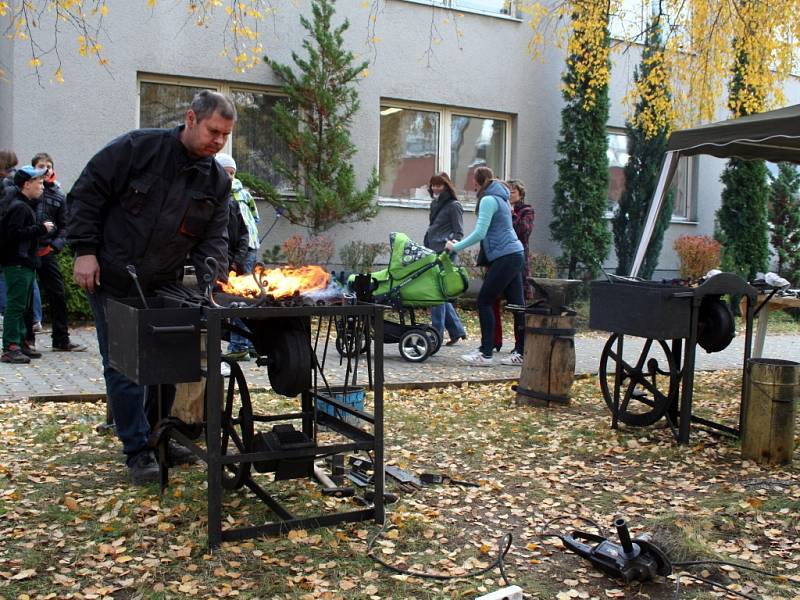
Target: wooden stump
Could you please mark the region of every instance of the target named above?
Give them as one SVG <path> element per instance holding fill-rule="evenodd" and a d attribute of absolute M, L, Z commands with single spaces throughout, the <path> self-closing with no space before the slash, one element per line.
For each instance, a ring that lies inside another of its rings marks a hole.
<path fill-rule="evenodd" d="M 575 315 L 548 315 L 526 314 L 524 358 L 519 383 L 515 388 L 517 392 L 516 405 L 548 406 L 552 402 L 567 404 L 575 373 L 574 323 Z"/>
<path fill-rule="evenodd" d="M 791 462 L 794 448 L 795 406 L 800 397 L 800 363 L 785 360 L 760 358 L 748 360 L 748 387 L 746 393 L 743 421 L 741 425 L 742 457 L 753 460 L 759 463 L 784 464 Z"/>

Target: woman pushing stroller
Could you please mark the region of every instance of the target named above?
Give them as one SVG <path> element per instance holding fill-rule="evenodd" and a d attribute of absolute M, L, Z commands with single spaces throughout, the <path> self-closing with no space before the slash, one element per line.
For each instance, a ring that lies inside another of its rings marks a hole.
<path fill-rule="evenodd" d="M 467 237 L 458 242 L 447 241 L 444 249 L 449 252 L 458 252 L 479 242 L 488 263 L 488 268 L 478 295 L 477 302 L 481 332 L 481 343 L 479 349 L 472 353 L 462 356 L 463 360 L 476 366 L 490 366 L 494 364 L 493 355 L 495 318 L 493 308 L 494 301 L 502 295 L 506 298 L 508 304 L 520 305 L 524 304 L 522 274 L 524 259 L 524 249 L 513 227 L 508 188 L 500 181 L 495 179 L 492 170 L 486 166 L 475 169 L 474 177 L 477 187 L 478 202 L 477 207 L 478 217 L 475 228 Z M 519 335 L 513 352 L 500 362 L 504 364 L 519 364 L 519 358 L 523 353 L 524 335 Z M 514 312 L 514 328 L 521 332 L 525 323 L 523 313 Z"/>

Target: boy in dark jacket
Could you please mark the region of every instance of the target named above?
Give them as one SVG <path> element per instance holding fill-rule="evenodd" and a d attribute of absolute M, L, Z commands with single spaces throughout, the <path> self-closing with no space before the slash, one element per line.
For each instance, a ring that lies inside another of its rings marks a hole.
<path fill-rule="evenodd" d="M 16 171 L 13 181 L 18 190 L 7 198 L 1 225 L 3 233 L 2 261 L 7 291 L 7 304 L 4 318 L 3 341 L 3 351 L 0 361 L 10 363 L 29 363 L 31 358 L 39 358 L 41 354 L 25 346 L 23 339 L 25 333 L 24 312 L 30 301 L 35 271 L 40 261 L 37 254 L 39 238 L 48 234 L 55 227 L 51 221 L 37 222 L 35 209 L 44 189 L 43 178 L 45 170 L 26 165 Z"/>
<path fill-rule="evenodd" d="M 37 220 L 54 222 L 55 228 L 39 240 L 38 254 L 41 260 L 37 272 L 40 289 L 44 292 L 48 300 L 52 327 L 52 347 L 54 351 L 78 352 L 87 350 L 86 346 L 72 342 L 69 335 L 67 302 L 64 282 L 58 261 L 58 255 L 66 246 L 66 198 L 56 179 L 52 156 L 43 152 L 35 155 L 31 160 L 31 165 L 46 171 L 44 179 L 44 191 L 37 208 Z"/>

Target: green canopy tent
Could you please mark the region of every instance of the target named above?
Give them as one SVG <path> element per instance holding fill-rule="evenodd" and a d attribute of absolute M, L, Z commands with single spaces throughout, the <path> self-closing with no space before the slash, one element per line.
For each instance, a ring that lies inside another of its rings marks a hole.
<path fill-rule="evenodd" d="M 722 158 L 761 159 L 773 162 L 791 162 L 800 164 L 800 104 L 771 111 L 673 132 L 669 139 L 656 190 L 653 197 L 632 268 L 630 276 L 636 276 L 643 262 L 656 220 L 664 201 L 680 157 L 704 154 Z"/>

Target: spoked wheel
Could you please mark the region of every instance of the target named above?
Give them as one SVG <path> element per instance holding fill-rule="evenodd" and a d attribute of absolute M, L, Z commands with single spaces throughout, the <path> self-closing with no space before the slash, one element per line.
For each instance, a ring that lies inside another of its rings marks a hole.
<path fill-rule="evenodd" d="M 644 426 L 651 425 L 663 417 L 677 393 L 679 376 L 672 352 L 664 340 L 645 339 L 644 344 L 640 351 L 628 341 L 628 345 L 623 344 L 622 356 L 617 356 L 617 341 L 620 334 L 614 334 L 608 339 L 601 356 L 599 372 L 600 383 L 604 399 L 610 410 L 614 411 L 614 393 L 618 391 L 620 400 L 618 418 L 622 422 L 631 426 Z M 619 389 L 615 388 L 615 376 L 618 368 L 620 372 Z"/>
<path fill-rule="evenodd" d="M 221 422 L 221 455 L 232 453 L 245 454 L 253 451 L 254 424 L 252 406 L 250 396 L 242 370 L 237 362 L 224 361 L 229 365 L 231 370 Z M 232 490 L 240 488 L 250 475 L 251 463 L 247 462 L 242 462 L 223 466 L 222 484 L 225 489 Z"/>
<path fill-rule="evenodd" d="M 430 348 L 429 355 L 433 355 L 437 353 L 440 349 L 442 345 L 442 337 L 437 330 L 430 326 L 425 328 L 426 335 L 428 336 L 430 344 Z"/>
<path fill-rule="evenodd" d="M 426 331 L 422 329 L 414 328 L 406 331 L 400 336 L 399 343 L 399 350 L 402 357 L 406 360 L 412 362 L 422 362 L 427 359 L 430 353 L 431 343 Z"/>

